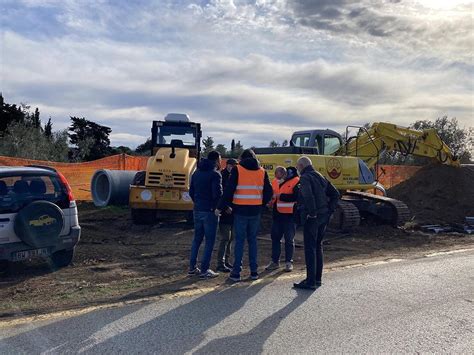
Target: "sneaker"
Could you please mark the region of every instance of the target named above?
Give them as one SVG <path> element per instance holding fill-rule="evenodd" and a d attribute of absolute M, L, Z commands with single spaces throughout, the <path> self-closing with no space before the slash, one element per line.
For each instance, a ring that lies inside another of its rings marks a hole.
<path fill-rule="evenodd" d="M 317 286 L 315 285 L 310 285 L 306 283 L 306 280 L 304 280 L 299 283 L 294 283 L 293 287 L 297 289 L 301 289 L 312 290 L 312 291 L 316 290 Z"/>
<path fill-rule="evenodd" d="M 256 280 L 260 277 L 259 276 L 258 272 L 251 272 L 250 279 L 252 280 Z"/>
<path fill-rule="evenodd" d="M 241 279 L 240 275 L 234 274 L 231 273 L 228 278 L 228 280 L 232 281 L 233 282 L 240 282 L 241 280 Z"/>
<path fill-rule="evenodd" d="M 232 270 L 225 265 L 219 265 L 218 267 L 217 265 L 216 271 L 226 273 L 232 272 L 230 271 Z"/>
<path fill-rule="evenodd" d="M 265 270 L 270 271 L 276 270 L 276 269 L 280 268 L 280 264 L 278 263 L 276 263 L 272 261 L 273 262 L 271 262 L 266 266 Z"/>
<path fill-rule="evenodd" d="M 293 271 L 293 263 L 291 262 L 286 262 L 285 270 L 286 272 L 290 272 Z"/>
<path fill-rule="evenodd" d="M 231 270 L 233 269 L 233 265 L 228 262 L 224 262 L 226 263 L 224 265 Z"/>
<path fill-rule="evenodd" d="M 195 269 L 189 269 L 188 274 L 188 276 L 193 276 L 197 275 L 201 273 L 201 270 L 197 267 L 193 268 Z"/>
<path fill-rule="evenodd" d="M 218 277 L 219 275 L 219 274 L 215 272 L 210 269 L 207 270 L 207 271 L 200 274 L 200 278 L 202 279 L 206 279 Z"/>

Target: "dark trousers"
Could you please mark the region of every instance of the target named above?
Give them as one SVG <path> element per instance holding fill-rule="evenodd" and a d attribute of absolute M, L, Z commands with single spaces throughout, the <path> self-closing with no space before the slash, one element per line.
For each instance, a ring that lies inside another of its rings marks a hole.
<path fill-rule="evenodd" d="M 316 218 L 306 220 L 304 226 L 304 243 L 305 259 L 307 271 L 306 283 L 310 285 L 314 285 L 321 282 L 323 266 L 323 252 L 322 243 L 328 222 L 329 222 L 329 215 L 325 214 L 326 215 L 320 215 Z"/>
<path fill-rule="evenodd" d="M 293 214 L 279 214 L 274 216 L 272 226 L 271 232 L 272 248 L 272 260 L 274 263 L 278 263 L 280 259 L 281 251 L 281 240 L 284 236 L 285 244 L 285 262 L 293 262 L 294 246 L 294 239 L 296 231 L 296 225 L 294 221 Z"/>
<path fill-rule="evenodd" d="M 231 245 L 233 238 L 233 225 L 229 224 L 219 223 L 219 243 L 217 257 L 217 266 L 219 267 L 229 263 L 231 252 Z"/>

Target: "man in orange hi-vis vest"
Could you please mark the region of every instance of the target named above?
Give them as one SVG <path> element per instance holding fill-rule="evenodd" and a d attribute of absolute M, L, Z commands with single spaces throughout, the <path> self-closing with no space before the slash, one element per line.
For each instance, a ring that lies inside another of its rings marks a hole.
<path fill-rule="evenodd" d="M 273 213 L 273 220 L 271 233 L 272 245 L 272 260 L 266 268 L 267 271 L 277 270 L 280 266 L 281 242 L 283 236 L 285 240 L 285 271 L 290 272 L 293 270 L 294 239 L 296 232 L 296 225 L 294 216 L 295 206 L 298 198 L 299 188 L 299 177 L 296 167 L 290 167 L 284 170 L 283 180 L 277 180 L 278 184 L 273 188 L 274 192 Z M 281 176 L 275 170 L 275 176 Z"/>
<path fill-rule="evenodd" d="M 215 212 L 217 215 L 221 215 L 222 211 L 231 208 L 234 214 L 234 230 L 235 234 L 234 257 L 234 262 L 232 271 L 229 277 L 230 280 L 237 282 L 241 280 L 242 262 L 245 239 L 248 243 L 250 271 L 251 271 L 250 278 L 254 280 L 258 279 L 257 246 L 257 235 L 260 224 L 260 219 L 263 208 L 271 201 L 273 193 L 269 178 L 266 172 L 260 165 L 254 153 L 251 149 L 245 149 L 241 155 L 239 165 L 233 168 L 222 197 Z"/>
<path fill-rule="evenodd" d="M 277 166 L 275 169 L 274 174 L 274 178 L 272 182 L 272 185 L 273 195 L 271 203 L 268 205 L 272 208 L 275 203 L 279 193 L 279 187 L 281 182 L 283 182 L 286 177 L 286 169 L 282 166 Z"/>

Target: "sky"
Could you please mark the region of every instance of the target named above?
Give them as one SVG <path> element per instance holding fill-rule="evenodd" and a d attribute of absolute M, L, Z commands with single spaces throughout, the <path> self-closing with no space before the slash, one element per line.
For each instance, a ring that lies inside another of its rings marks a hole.
<path fill-rule="evenodd" d="M 137 146 L 150 135 L 151 121 L 161 119 L 169 112 L 187 113 L 191 119 L 202 123 L 204 136 L 210 136 L 229 147 L 232 139 L 240 140 L 246 146 L 267 146 L 271 140 L 282 141 L 299 129 L 331 128 L 342 133 L 346 126 L 381 121 L 407 126 L 417 120 L 433 120 L 440 116 L 456 117 L 463 126 L 473 126 L 474 53 L 473 1 L 444 0 L 193 0 L 0 0 L 0 90 L 8 103 L 25 103 L 39 108 L 44 122 L 50 115 L 55 129 L 65 129 L 69 123 L 69 116 L 84 117 L 112 128 L 111 145 Z"/>

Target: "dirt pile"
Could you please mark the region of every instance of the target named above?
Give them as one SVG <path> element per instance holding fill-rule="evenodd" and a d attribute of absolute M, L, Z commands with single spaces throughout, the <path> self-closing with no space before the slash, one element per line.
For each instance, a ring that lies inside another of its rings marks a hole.
<path fill-rule="evenodd" d="M 411 178 L 399 184 L 388 190 L 388 196 L 406 202 L 417 223 L 463 223 L 465 216 L 474 216 L 474 167 L 464 167 L 458 168 L 436 164 L 426 166 L 421 169 Z"/>

